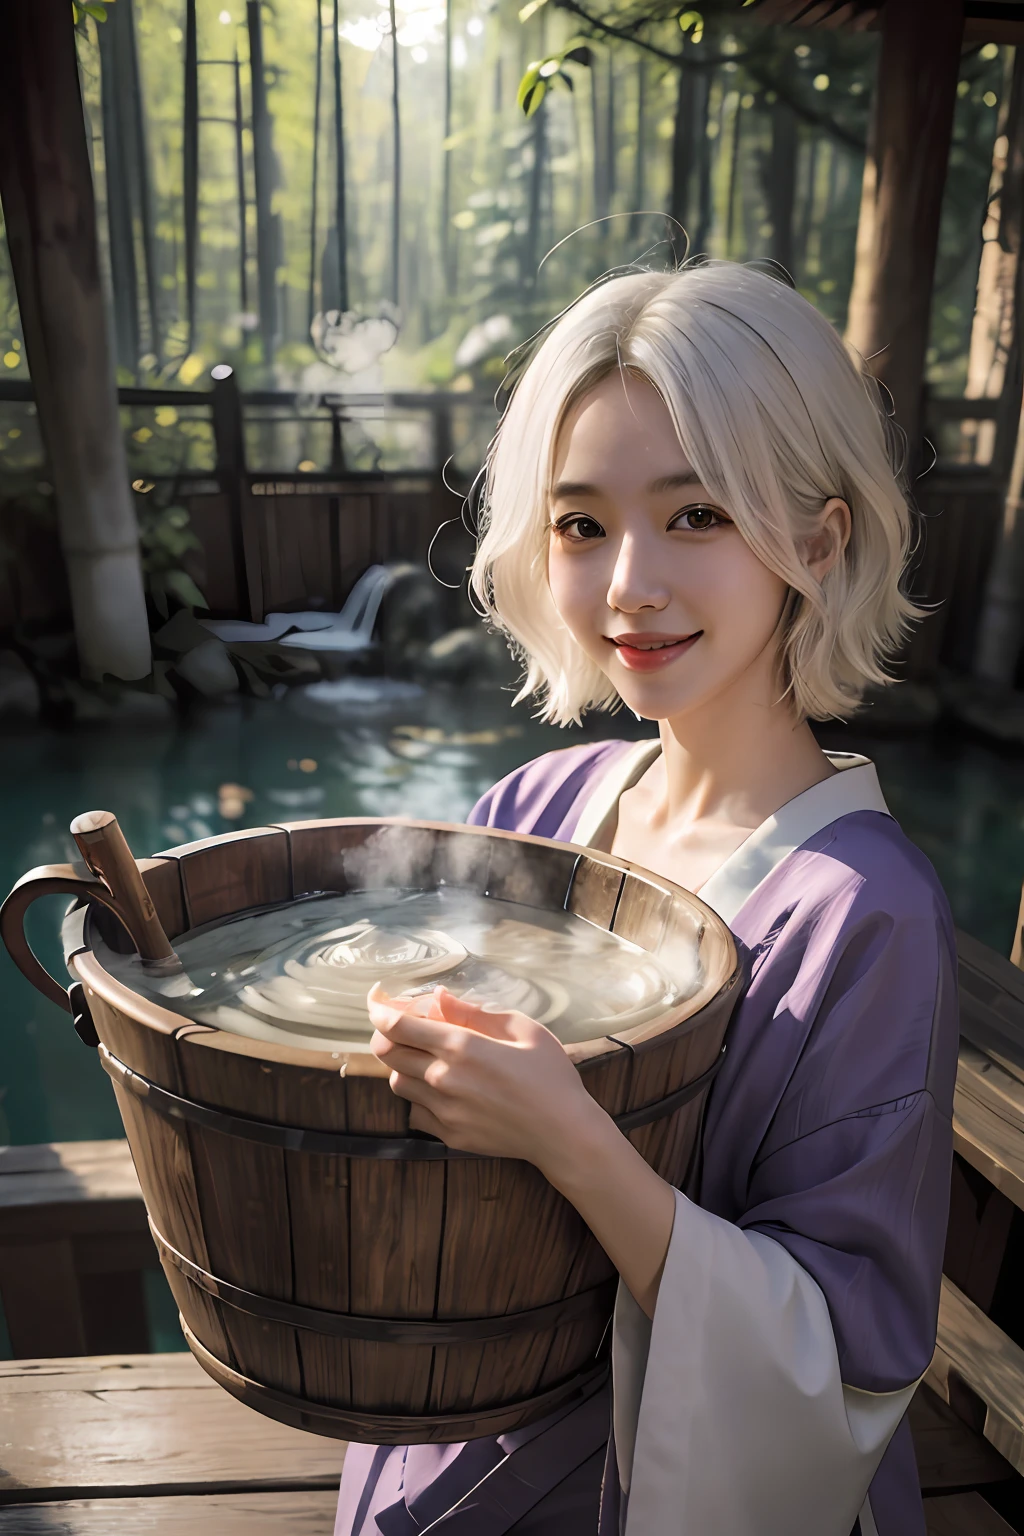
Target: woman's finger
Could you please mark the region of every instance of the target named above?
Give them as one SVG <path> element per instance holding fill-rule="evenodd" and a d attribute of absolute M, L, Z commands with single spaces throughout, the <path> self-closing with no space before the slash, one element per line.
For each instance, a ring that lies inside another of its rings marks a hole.
<path fill-rule="evenodd" d="M 371 1051 L 393 1071 L 424 1080 L 430 1066 L 438 1060 L 434 1055 L 396 1042 L 391 1038 L 376 1031 L 371 1040 Z"/>
<path fill-rule="evenodd" d="M 464 1033 L 458 1025 L 444 1020 L 425 1019 L 405 1012 L 398 1001 L 375 996 L 378 990 L 376 986 L 368 996 L 367 1004 L 370 1020 L 376 1030 L 389 1040 L 437 1055 L 443 1055 L 458 1048 L 460 1035 Z"/>
<path fill-rule="evenodd" d="M 460 1027 L 495 1038 L 507 1038 L 510 1014 L 503 1010 L 491 1010 L 482 1005 L 449 992 L 442 984 L 434 989 L 434 997 L 443 1019 Z"/>

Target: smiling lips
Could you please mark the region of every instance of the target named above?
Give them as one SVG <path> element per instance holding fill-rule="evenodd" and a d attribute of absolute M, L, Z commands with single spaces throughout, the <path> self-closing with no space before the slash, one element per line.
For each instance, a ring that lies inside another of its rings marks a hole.
<path fill-rule="evenodd" d="M 699 631 L 686 636 L 668 635 L 649 633 L 629 633 L 607 638 L 615 648 L 622 663 L 627 669 L 637 672 L 650 672 L 664 667 L 686 652 L 700 637 L 703 632 Z"/>

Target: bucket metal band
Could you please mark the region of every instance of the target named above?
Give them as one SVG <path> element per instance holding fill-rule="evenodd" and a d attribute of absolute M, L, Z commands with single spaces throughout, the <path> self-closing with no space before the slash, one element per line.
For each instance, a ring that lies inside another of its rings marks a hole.
<path fill-rule="evenodd" d="M 235 1138 L 296 1152 L 387 1160 L 419 1160 L 442 1161 L 472 1157 L 478 1154 L 452 1148 L 430 1136 L 412 1131 L 398 1136 L 322 1131 L 270 1122 L 207 1106 L 171 1092 L 126 1066 L 101 1043 L 98 1048 L 102 1065 L 114 1082 L 134 1094 L 165 1119 L 187 1121 Z M 702 1094 L 712 1083 L 724 1061 L 725 1047 L 704 1074 L 672 1093 L 645 1106 L 612 1117 L 619 1130 L 626 1134 L 667 1116 Z"/>
<path fill-rule="evenodd" d="M 251 1316 L 337 1338 L 388 1344 L 436 1346 L 463 1345 L 499 1340 L 524 1332 L 536 1333 L 589 1319 L 600 1321 L 611 1315 L 617 1283 L 615 1276 L 574 1295 L 522 1311 L 479 1318 L 436 1319 L 386 1318 L 341 1313 L 265 1296 L 224 1281 L 194 1263 L 170 1245 L 150 1220 L 150 1229 L 163 1263 L 169 1263 L 213 1298 Z"/>

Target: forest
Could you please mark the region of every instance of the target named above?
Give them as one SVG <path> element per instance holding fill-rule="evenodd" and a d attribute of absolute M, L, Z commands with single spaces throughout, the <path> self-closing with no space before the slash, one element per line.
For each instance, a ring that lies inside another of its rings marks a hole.
<path fill-rule="evenodd" d="M 484 437 L 470 435 L 471 457 L 485 439 L 507 354 L 604 271 L 636 261 L 666 266 L 696 254 L 775 261 L 841 327 L 853 271 L 864 152 L 878 42 L 872 33 L 766 27 L 753 7 L 711 0 L 698 10 L 664 0 L 210 0 L 111 0 L 78 5 L 78 53 L 120 384 L 207 389 L 211 365 L 230 364 L 244 389 L 286 392 L 301 404 L 326 394 L 443 390 L 479 399 Z M 932 392 L 963 393 L 991 160 L 1013 53 L 990 42 L 964 51 L 935 285 L 928 369 Z M 205 416 L 167 404 L 124 413 L 131 468 L 140 475 L 212 468 L 212 440 Z M 323 469 L 330 455 L 329 426 L 321 417 L 300 433 L 272 430 L 273 406 L 249 430 L 250 463 L 261 469 Z M 42 460 L 30 403 L 0 399 L 0 475 L 30 474 Z M 6 247 L 0 249 L 0 381 L 28 378 Z M 416 462 L 418 422 L 389 424 L 390 455 Z"/>

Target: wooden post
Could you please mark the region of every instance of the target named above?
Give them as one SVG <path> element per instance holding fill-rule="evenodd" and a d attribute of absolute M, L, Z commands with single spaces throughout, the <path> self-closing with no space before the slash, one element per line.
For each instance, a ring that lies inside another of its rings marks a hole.
<path fill-rule="evenodd" d="M 0 53 L 0 197 L 40 426 L 57 501 L 61 541 L 67 570 L 80 664 L 84 675 L 139 679 L 151 671 L 151 654 L 135 513 L 130 492 L 100 275 L 94 200 L 70 7 L 62 0 L 35 0 L 5 9 L 4 41 Z"/>
<path fill-rule="evenodd" d="M 854 277 L 849 307 L 847 337 L 894 397 L 897 420 L 907 434 L 911 465 L 918 460 L 923 383 L 940 215 L 951 136 L 964 23 L 964 0 L 930 0 L 925 21 L 919 0 L 888 0 L 882 11 L 883 33 L 870 135 L 865 165 Z"/>
<path fill-rule="evenodd" d="M 219 364 L 211 371 L 212 387 L 211 410 L 216 449 L 218 479 L 230 506 L 237 606 L 241 610 L 247 608 L 250 620 L 259 623 L 264 618 L 262 578 L 259 543 L 253 524 L 251 495 L 245 459 L 244 420 L 241 397 L 233 370 L 227 364 Z"/>

